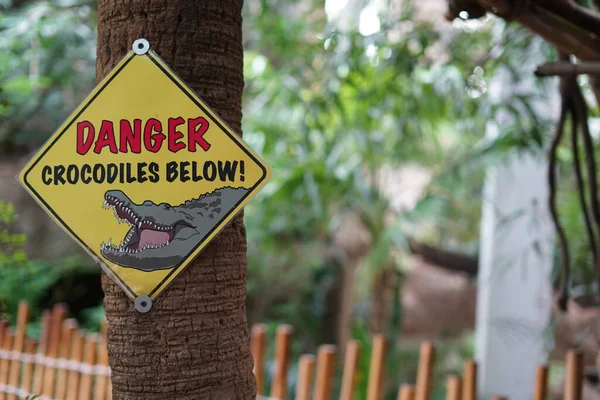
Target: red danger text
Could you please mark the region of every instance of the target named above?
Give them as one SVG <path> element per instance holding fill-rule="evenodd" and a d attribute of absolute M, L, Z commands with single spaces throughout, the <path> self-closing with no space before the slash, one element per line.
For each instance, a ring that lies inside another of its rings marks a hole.
<path fill-rule="evenodd" d="M 141 153 L 142 149 L 154 153 L 158 152 L 165 143 L 169 151 L 175 153 L 186 148 L 191 152 L 195 152 L 198 147 L 207 152 L 212 145 L 204 137 L 209 127 L 209 122 L 203 117 L 185 119 L 181 117 L 169 118 L 164 127 L 159 119 L 150 118 L 143 123 L 142 119 L 127 120 L 123 119 L 116 123 L 104 119 L 99 126 L 95 126 L 89 121 L 84 120 L 77 123 L 77 130 L 76 149 L 78 154 L 85 155 L 91 150 L 98 155 L 103 151 L 108 151 L 115 154 L 120 153 Z"/>

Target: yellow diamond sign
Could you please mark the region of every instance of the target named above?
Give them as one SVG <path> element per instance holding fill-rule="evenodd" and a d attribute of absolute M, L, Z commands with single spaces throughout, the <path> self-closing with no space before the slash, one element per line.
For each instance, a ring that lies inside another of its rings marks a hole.
<path fill-rule="evenodd" d="M 149 46 L 145 40 L 138 40 L 131 51 L 95 89 L 61 127 L 50 138 L 20 174 L 19 180 L 48 213 L 81 245 L 93 256 L 132 299 L 144 296 L 154 299 L 203 249 L 265 183 L 270 174 L 269 168 L 165 63 Z"/>

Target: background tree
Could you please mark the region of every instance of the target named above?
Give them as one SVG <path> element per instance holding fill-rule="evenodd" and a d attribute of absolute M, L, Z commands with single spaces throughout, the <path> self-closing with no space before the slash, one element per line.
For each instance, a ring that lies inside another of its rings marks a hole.
<path fill-rule="evenodd" d="M 176 280 L 154 305 L 151 313 L 139 314 L 120 288 L 104 274 L 103 279 L 105 312 L 109 323 L 108 340 L 109 359 L 112 370 L 113 399 L 253 399 L 256 394 L 245 309 L 246 257 L 246 238 L 242 215 L 235 218 Z M 242 15 L 242 1 L 190 0 L 148 2 L 144 1 L 116 1 L 100 0 L 98 6 L 97 80 L 102 79 L 130 49 L 135 38 L 145 37 L 167 64 L 237 132 L 241 132 L 241 100 L 243 88 Z"/>

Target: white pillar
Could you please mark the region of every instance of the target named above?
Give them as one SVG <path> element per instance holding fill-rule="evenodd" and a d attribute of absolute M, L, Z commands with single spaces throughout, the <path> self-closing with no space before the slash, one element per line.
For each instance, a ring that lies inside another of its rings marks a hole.
<path fill-rule="evenodd" d="M 536 366 L 545 363 L 550 342 L 547 331 L 551 308 L 551 287 L 550 282 L 553 253 L 553 228 L 548 218 L 546 203 L 548 189 L 546 183 L 546 167 L 533 157 L 515 155 L 508 164 L 490 171 L 486 185 L 486 197 L 492 200 L 484 204 L 481 236 L 476 325 L 476 359 L 479 365 L 479 381 L 478 390 L 483 399 L 495 394 L 505 395 L 512 399 L 531 399 L 533 392 Z"/>
<path fill-rule="evenodd" d="M 545 151 L 536 156 L 528 154 L 512 154 L 506 163 L 488 170 L 485 186 L 481 227 L 476 326 L 476 360 L 478 364 L 478 393 L 480 399 L 490 399 L 492 395 L 504 395 L 511 399 L 531 399 L 533 395 L 536 367 L 546 362 L 552 336 L 548 330 L 551 311 L 551 278 L 554 230 L 548 211 L 547 157 Z M 523 90 L 523 86 L 517 89 L 508 74 L 500 74 L 489 90 L 497 89 L 498 98 L 510 98 L 516 90 Z M 537 106 L 548 116 L 556 117 L 556 96 Z M 502 121 L 490 123 L 487 135 L 494 136 Z M 533 88 L 533 75 L 525 87 Z M 543 63 L 543 56 L 536 59 Z M 532 73 L 535 65 L 531 64 L 530 68 Z"/>

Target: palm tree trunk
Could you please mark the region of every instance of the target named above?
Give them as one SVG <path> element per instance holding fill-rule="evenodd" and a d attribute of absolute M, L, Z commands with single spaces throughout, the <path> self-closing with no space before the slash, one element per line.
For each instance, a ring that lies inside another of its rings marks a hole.
<path fill-rule="evenodd" d="M 256 399 L 256 393 L 245 308 L 246 258 L 246 236 L 242 216 L 238 215 L 187 270 L 180 274 L 146 314 L 139 314 L 118 286 L 103 274 L 104 303 L 108 322 L 108 346 L 114 399 L 227 399 Z M 100 0 L 98 6 L 97 80 L 101 80 L 131 48 L 133 41 L 138 38 L 146 38 L 157 52 L 236 132 L 241 132 L 241 99 L 243 88 L 243 60 L 241 18 L 242 0 L 223 1 L 219 0 Z"/>

